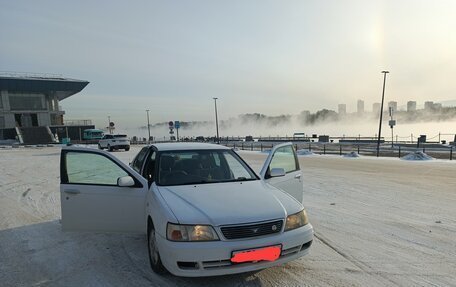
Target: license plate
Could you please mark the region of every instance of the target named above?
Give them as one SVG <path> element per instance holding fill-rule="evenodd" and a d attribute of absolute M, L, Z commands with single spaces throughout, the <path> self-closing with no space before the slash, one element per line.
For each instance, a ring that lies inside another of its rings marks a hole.
<path fill-rule="evenodd" d="M 271 246 L 239 251 L 234 251 L 232 254 L 231 262 L 236 263 L 248 262 L 265 261 L 273 261 L 277 260 L 280 256 L 281 252 L 281 245 L 274 245 L 276 246 Z"/>

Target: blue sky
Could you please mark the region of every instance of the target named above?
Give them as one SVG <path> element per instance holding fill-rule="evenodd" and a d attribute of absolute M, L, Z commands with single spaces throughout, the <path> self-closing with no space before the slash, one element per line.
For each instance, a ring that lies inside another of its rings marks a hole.
<path fill-rule="evenodd" d="M 223 120 L 241 113 L 256 112 L 274 115 L 326 108 L 337 109 L 337 104 L 346 102 L 349 112 L 355 109 L 357 99 L 365 99 L 367 109 L 380 98 L 382 79 L 381 70 L 390 69 L 386 99 L 404 103 L 410 99 L 422 102 L 426 100 L 443 101 L 456 99 L 456 2 L 452 1 L 252 1 L 10 1 L 0 0 L 0 70 L 9 71 L 55 73 L 91 82 L 83 92 L 62 102 L 69 119 L 90 118 L 101 124 L 110 115 L 125 126 L 139 126 L 145 121 L 145 109 L 151 109 L 151 122 L 167 121 L 171 119 L 190 120 L 213 120 L 213 97 L 219 97 L 219 115 Z"/>

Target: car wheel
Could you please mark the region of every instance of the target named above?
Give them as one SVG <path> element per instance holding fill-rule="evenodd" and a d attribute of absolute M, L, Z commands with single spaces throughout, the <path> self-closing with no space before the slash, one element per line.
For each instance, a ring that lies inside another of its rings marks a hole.
<path fill-rule="evenodd" d="M 110 152 L 114 151 L 113 150 L 113 149 L 108 143 L 107 147 Z"/>
<path fill-rule="evenodd" d="M 103 149 L 99 143 L 98 145 L 98 149 L 103 150 Z"/>
<path fill-rule="evenodd" d="M 125 150 L 125 151 L 129 151 L 130 149 L 130 147 L 126 147 Z"/>
<path fill-rule="evenodd" d="M 156 237 L 155 230 L 153 227 L 149 227 L 148 236 L 148 252 L 150 264 L 153 271 L 158 274 L 164 274 L 168 273 L 167 269 L 162 264 L 158 249 L 156 242 Z"/>

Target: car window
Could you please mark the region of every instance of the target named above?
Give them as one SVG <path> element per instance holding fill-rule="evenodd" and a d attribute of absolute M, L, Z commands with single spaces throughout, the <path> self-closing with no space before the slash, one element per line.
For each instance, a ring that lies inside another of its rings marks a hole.
<path fill-rule="evenodd" d="M 299 169 L 292 146 L 286 146 L 278 149 L 276 151 L 273 156 L 273 157 L 269 166 L 269 169 L 276 168 L 283 168 L 287 173 L 290 172 L 295 171 Z"/>
<path fill-rule="evenodd" d="M 235 156 L 231 150 L 201 150 L 199 151 L 174 151 L 164 152 L 160 153 L 157 183 L 159 185 L 173 185 L 196 184 L 235 181 L 252 180 L 257 180 L 256 176 L 239 158 Z"/>
<path fill-rule="evenodd" d="M 225 157 L 226 160 L 231 172 L 233 177 L 237 179 L 242 178 L 248 178 L 250 177 L 250 173 L 244 167 L 241 163 L 241 162 L 234 158 L 232 154 L 226 154 Z"/>
<path fill-rule="evenodd" d="M 149 182 L 150 183 L 154 181 L 155 180 L 155 176 L 156 152 L 154 151 L 152 151 L 147 158 L 143 173 L 142 172 L 142 176 L 148 180 Z"/>
<path fill-rule="evenodd" d="M 148 150 L 148 147 L 144 147 L 138 154 L 135 158 L 131 166 L 136 172 L 141 173 L 141 169 L 145 159 L 146 154 Z"/>
<path fill-rule="evenodd" d="M 93 153 L 69 152 L 66 155 L 66 168 L 68 180 L 68 183 L 73 184 L 89 184 L 112 185 L 117 185 L 117 180 L 119 177 L 128 176 L 128 173 L 110 159 L 102 155 Z"/>

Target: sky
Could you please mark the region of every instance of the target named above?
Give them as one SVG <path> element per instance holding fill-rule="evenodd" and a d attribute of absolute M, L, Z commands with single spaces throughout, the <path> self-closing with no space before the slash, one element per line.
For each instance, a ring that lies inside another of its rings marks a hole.
<path fill-rule="evenodd" d="M 367 110 L 371 109 L 372 103 L 380 101 L 383 78 L 381 70 L 389 70 L 385 99 L 398 101 L 400 106 L 413 99 L 422 105 L 425 100 L 442 101 L 456 100 L 456 1 L 425 1 L 415 0 L 369 1 L 328 0 L 308 1 L 117 1 L 14 1 L 0 0 L 0 71 L 8 71 L 61 74 L 66 77 L 91 81 L 89 85 L 80 93 L 60 102 L 66 112 L 66 119 L 92 119 L 98 125 L 105 124 L 109 115 L 118 126 L 145 126 L 146 109 L 150 110 L 150 122 L 208 120 L 214 119 L 214 97 L 218 97 L 219 119 L 227 119 L 245 113 L 263 113 L 268 115 L 297 114 L 303 110 L 316 111 L 323 108 L 337 110 L 338 103 L 346 103 L 348 112 L 355 111 L 357 99 L 363 99 Z"/>

